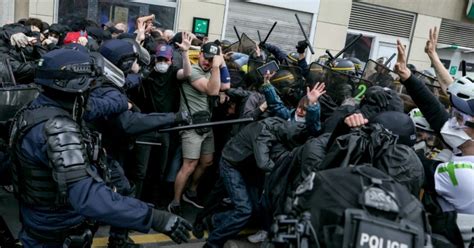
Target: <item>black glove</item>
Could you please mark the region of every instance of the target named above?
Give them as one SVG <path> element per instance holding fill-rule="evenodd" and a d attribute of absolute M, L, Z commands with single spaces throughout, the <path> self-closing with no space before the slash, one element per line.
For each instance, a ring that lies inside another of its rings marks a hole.
<path fill-rule="evenodd" d="M 392 96 L 389 91 L 387 91 L 381 87 L 377 86 L 372 86 L 366 93 L 364 99 L 365 102 L 371 105 L 378 106 L 382 108 L 386 108 L 389 104 L 391 99 L 392 99 Z"/>
<path fill-rule="evenodd" d="M 160 232 L 168 236 L 175 242 L 180 245 L 182 242 L 186 242 L 190 239 L 190 235 L 189 231 L 192 231 L 192 226 L 189 222 L 182 218 L 178 216 L 165 211 L 161 211 L 159 210 L 153 209 L 152 223 L 152 227 L 155 231 Z"/>
<path fill-rule="evenodd" d="M 302 40 L 304 41 L 298 41 L 296 48 L 298 53 L 300 54 L 304 53 L 307 47 L 308 47 L 308 42 L 307 44 L 306 40 Z"/>
<path fill-rule="evenodd" d="M 181 112 L 177 112 L 175 115 L 175 123 L 180 124 L 184 124 L 188 125 L 191 124 L 192 120 L 191 117 L 187 111 L 183 111 Z"/>

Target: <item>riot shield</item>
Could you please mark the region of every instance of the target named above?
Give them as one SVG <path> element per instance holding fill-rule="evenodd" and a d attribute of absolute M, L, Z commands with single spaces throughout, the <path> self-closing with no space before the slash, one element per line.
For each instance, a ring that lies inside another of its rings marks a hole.
<path fill-rule="evenodd" d="M 362 79 L 369 83 L 368 87 L 376 85 L 383 87 L 387 87 L 395 90 L 400 93 L 401 86 L 399 82 L 399 76 L 384 65 L 372 60 L 368 60 L 365 67 L 364 71 L 362 75 Z"/>
<path fill-rule="evenodd" d="M 307 79 L 308 85 L 312 87 L 315 83 L 320 82 L 324 82 L 326 85 L 326 94 L 330 96 L 333 101 L 339 106 L 343 101 L 356 95 L 356 89 L 360 81 L 360 79 L 354 76 L 332 70 L 330 67 L 323 65 L 318 64 L 314 62 L 310 65 L 309 72 Z"/>
<path fill-rule="evenodd" d="M 6 59 L 0 60 L 0 82 L 2 86 L 3 87 L 7 85 L 16 85 L 16 83 L 14 75 L 10 64 L 8 58 L 4 58 Z"/>
<path fill-rule="evenodd" d="M 286 104 L 291 106 L 296 107 L 299 101 L 302 97 L 306 95 L 306 83 L 304 77 L 302 76 L 302 72 L 301 68 L 295 66 L 287 65 L 280 65 L 277 73 L 270 80 L 272 84 L 275 88 Z"/>
<path fill-rule="evenodd" d="M 4 87 L 0 88 L 0 122 L 5 122 L 14 117 L 17 111 L 37 97 L 39 93 L 39 89 L 36 85 L 32 84 L 26 85 L 20 85 Z"/>
<path fill-rule="evenodd" d="M 307 84 L 312 87 L 315 83 L 320 82 L 325 82 L 327 81 L 326 76 L 327 74 L 325 69 L 324 66 L 321 65 L 315 62 L 314 62 L 310 64 L 308 73 L 306 77 Z"/>
<path fill-rule="evenodd" d="M 0 81 L 1 85 L 0 90 L 0 122 L 5 122 L 14 117 L 17 111 L 37 97 L 39 93 L 39 88 L 34 84 L 28 84 L 16 85 L 16 81 L 10 64 L 8 59 L 0 60 Z"/>
<path fill-rule="evenodd" d="M 240 40 L 239 48 L 238 52 L 246 54 L 250 54 L 255 50 L 256 46 L 256 42 L 251 39 L 244 33 L 243 33 Z"/>

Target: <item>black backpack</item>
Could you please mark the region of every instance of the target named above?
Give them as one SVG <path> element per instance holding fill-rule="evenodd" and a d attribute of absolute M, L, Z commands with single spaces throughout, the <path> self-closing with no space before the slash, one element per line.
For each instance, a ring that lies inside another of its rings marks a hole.
<path fill-rule="evenodd" d="M 340 167 L 346 167 L 352 164 L 368 164 L 382 171 L 390 176 L 398 182 L 406 186 L 414 196 L 418 196 L 420 190 L 424 179 L 423 165 L 413 149 L 402 144 L 397 144 L 397 136 L 392 133 L 379 124 L 370 124 L 372 125 L 355 130 L 348 134 L 337 137 L 333 143 L 329 145 L 329 148 L 325 158 L 317 168 L 322 170 Z"/>
<path fill-rule="evenodd" d="M 276 216 L 271 235 L 271 239 L 274 243 L 286 246 L 311 247 L 423 247 L 425 243 L 425 234 L 428 230 L 425 213 L 422 205 L 406 188 L 381 171 L 370 166 L 357 166 L 332 169 L 318 172 L 313 172 L 300 184 L 295 193 L 296 197 L 292 201 L 292 211 L 285 215 Z"/>

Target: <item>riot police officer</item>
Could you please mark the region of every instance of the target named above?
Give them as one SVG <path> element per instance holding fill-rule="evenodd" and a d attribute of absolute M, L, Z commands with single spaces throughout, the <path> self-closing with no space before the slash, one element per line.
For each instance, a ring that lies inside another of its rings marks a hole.
<path fill-rule="evenodd" d="M 116 193 L 106 185 L 108 171 L 101 158 L 98 145 L 99 135 L 88 131 L 82 124 L 82 118 L 87 100 L 88 90 L 98 71 L 89 55 L 80 51 L 68 49 L 58 49 L 45 54 L 40 61 L 36 70 L 35 82 L 43 87 L 43 92 L 30 104 L 17 114 L 12 127 L 10 143 L 14 163 L 13 174 L 14 188 L 19 201 L 20 213 L 23 226 L 19 236 L 25 247 L 42 247 L 46 244 L 50 247 L 90 247 L 95 227 L 93 223 L 97 221 L 119 227 L 128 228 L 147 233 L 151 229 L 164 233 L 172 238 L 176 243 L 187 242 L 191 225 L 184 219 L 166 212 L 155 210 L 145 203 Z"/>

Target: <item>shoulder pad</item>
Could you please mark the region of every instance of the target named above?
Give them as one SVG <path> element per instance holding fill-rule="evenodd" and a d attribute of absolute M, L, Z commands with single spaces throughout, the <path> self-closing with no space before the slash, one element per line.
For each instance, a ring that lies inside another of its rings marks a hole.
<path fill-rule="evenodd" d="M 67 117 L 55 117 L 45 123 L 45 131 L 47 138 L 47 151 L 50 162 L 54 169 L 60 169 L 74 166 L 85 167 L 87 162 L 86 146 L 85 146 L 79 125 L 71 119 Z"/>

